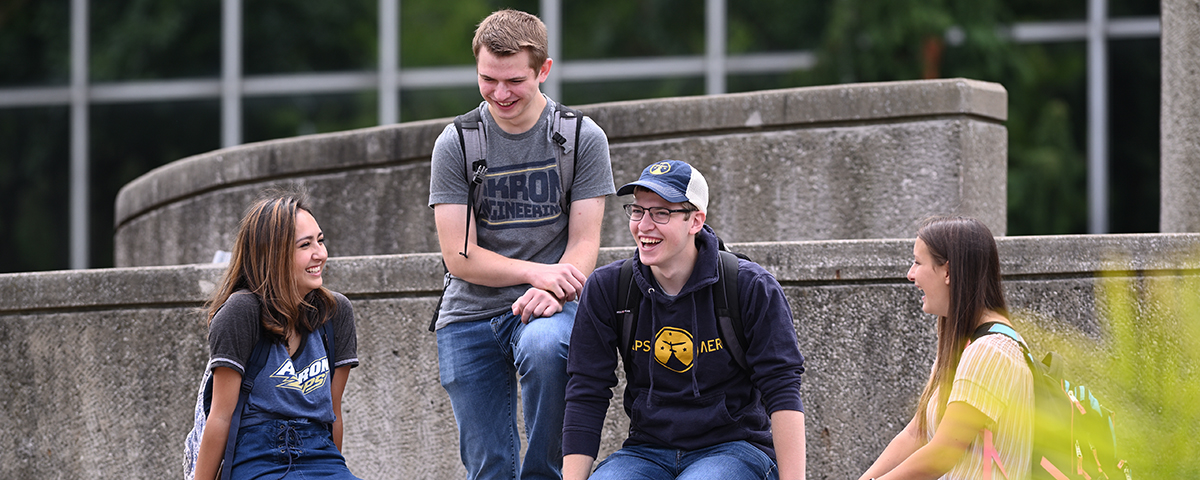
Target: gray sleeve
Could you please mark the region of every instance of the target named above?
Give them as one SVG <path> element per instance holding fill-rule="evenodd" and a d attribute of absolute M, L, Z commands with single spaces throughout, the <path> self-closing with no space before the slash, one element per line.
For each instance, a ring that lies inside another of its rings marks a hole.
<path fill-rule="evenodd" d="M 615 189 L 607 137 L 602 129 L 589 117 L 584 117 L 579 138 L 579 148 L 573 182 L 571 198 L 577 200 L 611 195 L 615 194 Z"/>
<path fill-rule="evenodd" d="M 337 302 L 337 309 L 331 320 L 334 331 L 335 342 L 332 368 L 344 366 L 358 367 L 359 363 L 357 355 L 357 340 L 353 309 L 349 300 L 342 293 L 332 292 Z"/>
<path fill-rule="evenodd" d="M 466 176 L 466 168 L 464 163 L 462 149 L 456 127 L 451 122 L 443 131 L 436 140 L 431 159 L 430 193 L 428 205 L 432 207 L 437 204 L 466 204 L 468 195 Z"/>
<path fill-rule="evenodd" d="M 210 367 L 222 366 L 232 368 L 242 375 L 251 356 L 260 331 L 260 302 L 251 292 L 236 292 L 226 300 L 209 325 Z"/>

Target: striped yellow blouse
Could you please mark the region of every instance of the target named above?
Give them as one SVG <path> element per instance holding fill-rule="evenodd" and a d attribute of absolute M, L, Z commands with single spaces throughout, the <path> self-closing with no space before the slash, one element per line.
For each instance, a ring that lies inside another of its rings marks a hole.
<path fill-rule="evenodd" d="M 964 402 L 976 408 L 992 420 L 989 428 L 993 433 L 994 446 L 1010 480 L 1026 480 L 1030 478 L 1030 460 L 1033 431 L 1033 404 L 1034 400 L 1032 376 L 1020 346 L 1013 340 L 1003 335 L 987 335 L 970 344 L 965 350 L 958 366 L 948 402 Z M 983 478 L 984 458 L 984 440 L 981 432 L 961 459 L 942 479 L 979 480 Z M 929 425 L 936 425 L 936 405 L 931 401 L 926 413 Z M 997 467 L 993 466 L 992 480 L 1004 479 Z M 936 427 L 929 434 L 928 442 L 933 438 Z M 938 398 L 935 390 L 933 398 Z"/>

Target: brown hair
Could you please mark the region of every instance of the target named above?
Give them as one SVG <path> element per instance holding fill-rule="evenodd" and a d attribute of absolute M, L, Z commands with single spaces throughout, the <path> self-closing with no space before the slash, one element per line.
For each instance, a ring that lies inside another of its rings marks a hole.
<path fill-rule="evenodd" d="M 293 254 L 296 248 L 295 244 L 296 217 L 301 210 L 311 213 L 305 191 L 300 186 L 284 186 L 265 190 L 242 217 L 232 250 L 230 262 L 206 307 L 209 324 L 229 297 L 239 290 L 248 290 L 260 299 L 262 328 L 274 336 L 283 337 L 290 332 L 302 334 L 315 330 L 331 316 L 336 308 L 336 301 L 331 292 L 323 287 L 307 292 L 300 292 L 292 272 Z"/>
<path fill-rule="evenodd" d="M 938 390 L 936 419 L 940 419 L 944 412 L 958 364 L 969 339 L 985 312 L 991 310 L 1007 317 L 1007 308 L 1002 287 L 997 247 L 992 233 L 982 222 L 970 217 L 933 217 L 924 222 L 917 235 L 925 244 L 938 267 L 949 263 L 950 292 L 948 316 L 938 318 L 938 346 L 934 369 L 920 398 L 917 413 L 919 430 L 927 435 L 930 427 L 925 413 L 932 398 L 934 389 Z"/>
<path fill-rule="evenodd" d="M 480 50 L 486 47 L 493 55 L 504 57 L 516 54 L 523 50 L 528 51 L 530 55 L 530 66 L 535 72 L 539 70 L 548 57 L 548 44 L 546 27 L 538 17 L 521 11 L 507 9 L 493 12 L 478 25 L 472 43 L 473 54 L 478 62 Z"/>

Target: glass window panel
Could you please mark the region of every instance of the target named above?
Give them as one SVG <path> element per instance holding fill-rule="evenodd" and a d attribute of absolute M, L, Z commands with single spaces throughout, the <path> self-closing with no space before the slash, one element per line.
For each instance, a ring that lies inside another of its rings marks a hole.
<path fill-rule="evenodd" d="M 731 75 L 727 76 L 727 89 L 729 93 L 747 92 L 765 90 L 790 88 L 806 86 L 810 86 L 803 72 L 783 72 L 785 73 Z"/>
<path fill-rule="evenodd" d="M 1111 17 L 1142 16 L 1158 16 L 1160 13 L 1160 0 L 1107 0 L 1109 3 L 1108 9 Z"/>
<path fill-rule="evenodd" d="M 214 77 L 221 75 L 221 2 L 215 0 L 191 2 L 182 2 L 171 0 L 106 0 L 89 2 L 90 16 L 90 80 L 100 82 L 175 78 Z"/>
<path fill-rule="evenodd" d="M 569 59 L 586 59 L 694 55 L 704 54 L 705 48 L 705 15 L 702 2 L 695 0 L 615 0 L 602 2 L 584 2 L 564 1 L 562 6 L 563 18 L 563 56 Z"/>
<path fill-rule="evenodd" d="M 248 98 L 243 101 L 244 113 L 244 142 L 251 142 L 368 127 L 376 125 L 377 113 L 377 91 L 346 94 L 314 95 L 295 97 L 270 97 Z"/>
<path fill-rule="evenodd" d="M 243 2 L 243 70 L 246 75 L 278 74 L 295 72 L 371 70 L 376 68 L 378 53 L 378 0 L 305 1 L 281 0 L 254 0 Z"/>
<path fill-rule="evenodd" d="M 1008 7 L 1015 15 L 1015 20 L 1019 22 L 1040 21 L 1087 20 L 1088 0 L 1062 1 L 1028 0 L 1007 0 Z"/>
<path fill-rule="evenodd" d="M 494 11 L 506 8 L 511 8 L 539 15 L 539 0 L 502 1 L 462 0 L 451 2 L 440 0 L 400 0 L 400 6 L 401 66 L 407 68 L 436 66 L 469 65 L 474 63 L 471 43 L 477 24 Z"/>
<path fill-rule="evenodd" d="M 563 102 L 567 105 L 582 105 L 595 103 L 679 96 L 702 95 L 705 91 L 705 80 L 700 77 L 624 81 L 564 83 L 562 87 L 564 97 Z"/>
<path fill-rule="evenodd" d="M 727 8 L 727 51 L 731 54 L 754 52 L 808 50 L 819 46 L 827 23 L 828 2 L 799 2 L 795 0 L 758 0 L 750 2 L 729 2 Z"/>
<path fill-rule="evenodd" d="M 68 0 L 40 0 L 19 2 L 0 2 L 0 87 L 56 84 L 62 85 L 70 82 L 70 10 Z"/>
<path fill-rule="evenodd" d="M 100 268 L 113 266 L 113 240 L 115 201 L 119 189 L 132 180 L 159 166 L 193 155 L 220 148 L 220 102 L 215 100 L 198 101 L 99 105 L 91 107 L 90 124 L 91 163 L 90 170 L 90 267 Z"/>
<path fill-rule="evenodd" d="M 39 108 L 0 109 L 0 191 L 4 192 L 4 208 L 0 208 L 0 250 L 6 253 L 0 257 L 0 273 L 65 269 L 70 267 L 69 248 L 69 156 L 69 107 L 43 107 Z"/>
<path fill-rule="evenodd" d="M 1159 231 L 1160 192 L 1160 94 L 1161 64 L 1160 43 L 1158 39 L 1109 41 L 1109 163 L 1109 188 L 1110 230 L 1114 233 L 1143 233 Z"/>
<path fill-rule="evenodd" d="M 1087 133 L 1086 100 L 1086 44 L 1081 41 L 1038 45 L 1018 45 L 1012 49 L 1013 67 L 996 80 L 1006 87 L 1009 97 L 1009 119 L 1005 123 L 1009 139 L 1008 191 L 1008 235 L 1078 234 L 1087 233 L 1086 137 Z"/>
<path fill-rule="evenodd" d="M 477 106 L 483 101 L 476 86 L 466 87 L 436 89 L 402 90 L 400 95 L 401 117 L 404 122 L 450 117 L 464 113 Z"/>

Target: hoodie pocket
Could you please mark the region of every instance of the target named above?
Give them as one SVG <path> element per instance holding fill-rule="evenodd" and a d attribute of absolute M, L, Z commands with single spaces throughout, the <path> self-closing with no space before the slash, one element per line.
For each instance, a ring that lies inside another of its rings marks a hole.
<path fill-rule="evenodd" d="M 694 439 L 704 437 L 716 430 L 727 427 L 735 423 L 726 406 L 724 393 L 718 392 L 698 397 L 687 396 L 667 397 L 648 392 L 638 396 L 633 411 L 634 423 L 632 429 L 666 441 Z"/>

